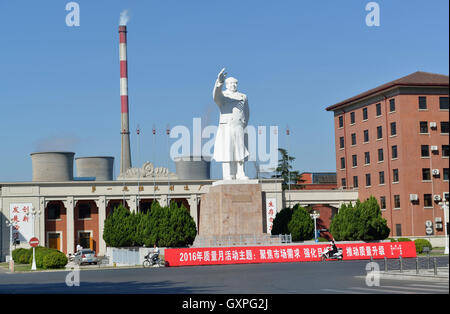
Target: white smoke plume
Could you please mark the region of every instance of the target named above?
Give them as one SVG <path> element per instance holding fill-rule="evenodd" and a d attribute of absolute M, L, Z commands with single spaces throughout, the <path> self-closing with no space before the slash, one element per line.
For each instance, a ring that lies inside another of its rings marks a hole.
<path fill-rule="evenodd" d="M 130 18 L 128 14 L 128 10 L 125 10 L 120 13 L 120 18 L 119 25 L 124 26 L 126 26 Z"/>

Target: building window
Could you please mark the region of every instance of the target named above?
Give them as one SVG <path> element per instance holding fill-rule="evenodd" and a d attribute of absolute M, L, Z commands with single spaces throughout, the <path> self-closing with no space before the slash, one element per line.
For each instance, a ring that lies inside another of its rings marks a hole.
<path fill-rule="evenodd" d="M 362 110 L 363 114 L 363 120 L 368 120 L 368 110 L 367 108 L 363 108 Z"/>
<path fill-rule="evenodd" d="M 445 157 L 449 157 L 449 145 L 442 145 L 442 156 Z"/>
<path fill-rule="evenodd" d="M 367 142 L 369 142 L 369 132 L 368 130 L 364 130 L 364 140 L 365 144 Z"/>
<path fill-rule="evenodd" d="M 340 143 L 340 148 L 344 148 L 344 137 L 340 137 L 339 141 Z"/>
<path fill-rule="evenodd" d="M 391 124 L 390 122 L 391 130 L 391 136 L 393 136 L 397 134 L 396 126 L 396 122 L 392 122 Z"/>
<path fill-rule="evenodd" d="M 381 116 L 382 112 L 381 111 L 381 103 L 377 103 L 379 104 L 376 104 L 376 116 Z"/>
<path fill-rule="evenodd" d="M 342 128 L 344 123 L 343 122 L 343 116 L 339 116 L 339 128 Z"/>
<path fill-rule="evenodd" d="M 352 145 L 356 145 L 356 133 L 352 133 L 351 136 L 351 141 Z"/>
<path fill-rule="evenodd" d="M 345 159 L 346 158 L 342 157 L 340 159 L 341 168 L 339 169 L 345 169 Z"/>
<path fill-rule="evenodd" d="M 345 188 L 346 188 L 346 179 L 344 178 L 341 179 L 342 187 Z"/>
<path fill-rule="evenodd" d="M 357 155 L 352 155 L 352 167 L 357 167 Z"/>
<path fill-rule="evenodd" d="M 394 159 L 398 158 L 398 152 L 397 145 L 393 145 L 392 148 L 392 159 Z"/>
<path fill-rule="evenodd" d="M 427 100 L 425 96 L 419 96 L 418 101 L 419 99 L 419 110 L 426 110 L 427 108 Z"/>
<path fill-rule="evenodd" d="M 445 181 L 449 181 L 449 168 L 443 168 L 443 180 Z"/>
<path fill-rule="evenodd" d="M 380 171 L 379 174 L 379 183 L 380 185 L 385 184 L 385 180 L 384 171 Z"/>
<path fill-rule="evenodd" d="M 430 168 L 422 168 L 422 180 L 425 181 L 430 181 L 431 179 L 431 173 Z"/>
<path fill-rule="evenodd" d="M 366 165 L 370 164 L 370 152 L 365 152 L 365 163 Z"/>
<path fill-rule="evenodd" d="M 394 112 L 396 108 L 395 107 L 395 99 L 390 99 L 390 112 Z"/>
<path fill-rule="evenodd" d="M 402 229 L 401 224 L 396 224 L 396 236 L 402 236 Z"/>
<path fill-rule="evenodd" d="M 61 218 L 61 211 L 60 204 L 49 203 L 47 207 L 47 219 L 52 220 L 62 219 Z"/>
<path fill-rule="evenodd" d="M 447 121 L 443 121 L 441 122 L 440 123 L 441 129 L 441 133 L 443 133 L 448 134 L 449 132 L 449 122 Z"/>
<path fill-rule="evenodd" d="M 386 197 L 384 196 L 380 196 L 380 207 L 382 210 L 386 209 Z"/>
<path fill-rule="evenodd" d="M 350 115 L 351 124 L 354 124 L 355 122 L 355 112 L 351 112 Z"/>
<path fill-rule="evenodd" d="M 365 175 L 366 179 L 366 187 L 370 187 L 371 185 L 371 175 L 369 174 L 367 174 Z"/>
<path fill-rule="evenodd" d="M 395 183 L 399 182 L 399 173 L 398 169 L 393 169 L 393 182 Z"/>
<path fill-rule="evenodd" d="M 429 145 L 421 145 L 421 157 L 428 157 L 430 156 Z"/>
<path fill-rule="evenodd" d="M 358 176 L 353 176 L 353 186 L 354 188 L 358 188 Z"/>
<path fill-rule="evenodd" d="M 382 139 L 383 135 L 382 134 L 382 126 L 378 126 L 377 129 L 377 139 Z"/>
<path fill-rule="evenodd" d="M 394 208 L 399 209 L 400 207 L 400 195 L 394 195 Z"/>
<path fill-rule="evenodd" d="M 384 161 L 384 153 L 382 148 L 381 148 L 379 149 L 378 150 L 378 161 L 380 162 Z"/>
<path fill-rule="evenodd" d="M 432 194 L 424 194 L 424 207 L 433 207 L 432 198 Z"/>
<path fill-rule="evenodd" d="M 439 102 L 440 100 L 440 109 L 443 110 L 449 110 L 449 97 L 440 97 Z"/>
<path fill-rule="evenodd" d="M 91 218 L 91 209 L 89 204 L 83 203 L 81 205 L 80 203 L 78 207 L 79 215 L 79 219 L 84 219 Z"/>
<path fill-rule="evenodd" d="M 420 121 L 420 133 L 423 134 L 428 134 L 428 122 L 426 121 Z"/>

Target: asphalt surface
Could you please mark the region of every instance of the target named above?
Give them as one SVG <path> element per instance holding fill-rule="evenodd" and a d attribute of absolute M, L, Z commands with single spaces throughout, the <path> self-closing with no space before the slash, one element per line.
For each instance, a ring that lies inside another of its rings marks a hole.
<path fill-rule="evenodd" d="M 0 294 L 7 294 L 337 294 L 372 293 L 391 294 L 426 293 L 437 294 L 442 293 L 449 294 L 448 279 L 424 282 L 419 279 L 407 280 L 392 279 L 382 277 L 377 285 L 369 286 L 366 282 L 368 272 L 366 268 L 368 261 L 331 261 L 323 262 L 256 264 L 184 267 L 111 269 L 101 269 L 94 267 L 88 270 L 80 270 L 78 279 L 75 273 L 64 271 L 25 273 L 8 273 L 4 271 L 0 272 Z M 70 285 L 75 281 L 75 285 L 69 286 L 65 283 L 67 278 Z"/>

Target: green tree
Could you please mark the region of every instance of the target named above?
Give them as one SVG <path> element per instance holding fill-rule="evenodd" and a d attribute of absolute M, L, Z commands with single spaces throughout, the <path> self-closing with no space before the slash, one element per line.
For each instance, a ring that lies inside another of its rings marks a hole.
<path fill-rule="evenodd" d="M 130 213 L 130 211 L 121 204 L 116 208 L 114 209 L 113 213 L 106 218 L 104 225 L 103 238 L 107 246 L 114 247 L 118 247 L 133 246 L 135 239 L 136 227 L 136 215 Z"/>
<path fill-rule="evenodd" d="M 289 208 L 284 208 L 279 212 L 276 215 L 274 219 L 272 228 L 271 233 L 273 235 L 285 234 L 289 234 L 289 232 L 288 225 L 291 220 L 293 212 L 293 209 Z"/>
<path fill-rule="evenodd" d="M 306 209 L 300 206 L 296 206 L 293 210 L 292 218 L 288 225 L 288 229 L 291 235 L 293 241 L 300 241 L 309 240 L 314 237 L 314 223 Z"/>
<path fill-rule="evenodd" d="M 381 212 L 380 207 L 375 197 L 371 196 L 370 198 L 363 202 L 360 206 L 360 220 L 359 224 L 361 232 L 361 240 L 367 241 L 376 240 L 380 240 L 385 239 L 389 236 L 390 230 L 387 225 L 387 221 L 383 218 Z"/>
<path fill-rule="evenodd" d="M 333 219 L 330 225 L 330 231 L 334 239 L 341 241 L 345 240 L 350 241 L 362 240 L 364 241 L 379 240 L 386 239 L 390 232 L 386 220 L 382 216 L 380 208 L 376 199 L 373 196 L 363 202 L 357 201 L 355 205 L 349 204 L 343 204 L 340 208 L 337 215 Z"/>
<path fill-rule="evenodd" d="M 282 148 L 277 149 L 281 155 L 281 159 L 279 159 L 278 166 L 275 171 L 277 173 L 271 177 L 276 178 L 283 178 L 282 189 L 284 190 L 289 189 L 289 184 L 292 187 L 301 187 L 301 185 L 298 185 L 298 182 L 303 182 L 301 176 L 298 171 L 294 171 L 292 166 L 292 162 L 297 158 L 289 156 L 287 150 Z"/>

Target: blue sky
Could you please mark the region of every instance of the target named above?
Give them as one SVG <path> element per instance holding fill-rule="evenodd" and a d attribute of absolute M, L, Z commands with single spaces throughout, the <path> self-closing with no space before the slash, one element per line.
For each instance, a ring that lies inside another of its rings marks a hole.
<path fill-rule="evenodd" d="M 380 27 L 368 27 L 365 22 L 367 1 L 310 1 L 288 0 L 275 1 L 237 0 L 146 1 L 80 0 L 80 27 L 67 27 L 66 22 L 65 0 L 49 1 L 0 0 L 1 43 L 0 48 L 0 107 L 0 181 L 31 181 L 31 152 L 46 150 L 68 150 L 76 153 L 76 157 L 103 155 L 116 157 L 116 170 L 119 166 L 120 148 L 120 120 L 118 26 L 120 12 L 127 8 L 131 17 L 128 26 L 128 52 L 131 138 L 133 162 L 154 161 L 157 166 L 167 166 L 167 140 L 163 133 L 166 126 L 184 125 L 191 128 L 193 117 L 201 117 L 206 124 L 217 124 L 219 112 L 212 99 L 212 88 L 218 72 L 225 66 L 229 74 L 239 79 L 239 89 L 248 95 L 251 113 L 250 125 L 278 125 L 280 130 L 279 146 L 290 147 L 290 154 L 297 158 L 293 168 L 302 171 L 335 171 L 333 114 L 325 111 L 326 107 L 369 89 L 419 70 L 448 75 L 449 61 L 449 4 L 447 0 L 423 1 L 377 1 L 380 7 Z M 141 129 L 139 157 L 135 132 L 139 123 Z M 154 124 L 158 132 L 154 148 L 151 130 Z M 213 164 L 213 178 L 221 175 L 217 164 Z M 287 125 L 291 131 L 289 139 L 284 135 Z"/>

